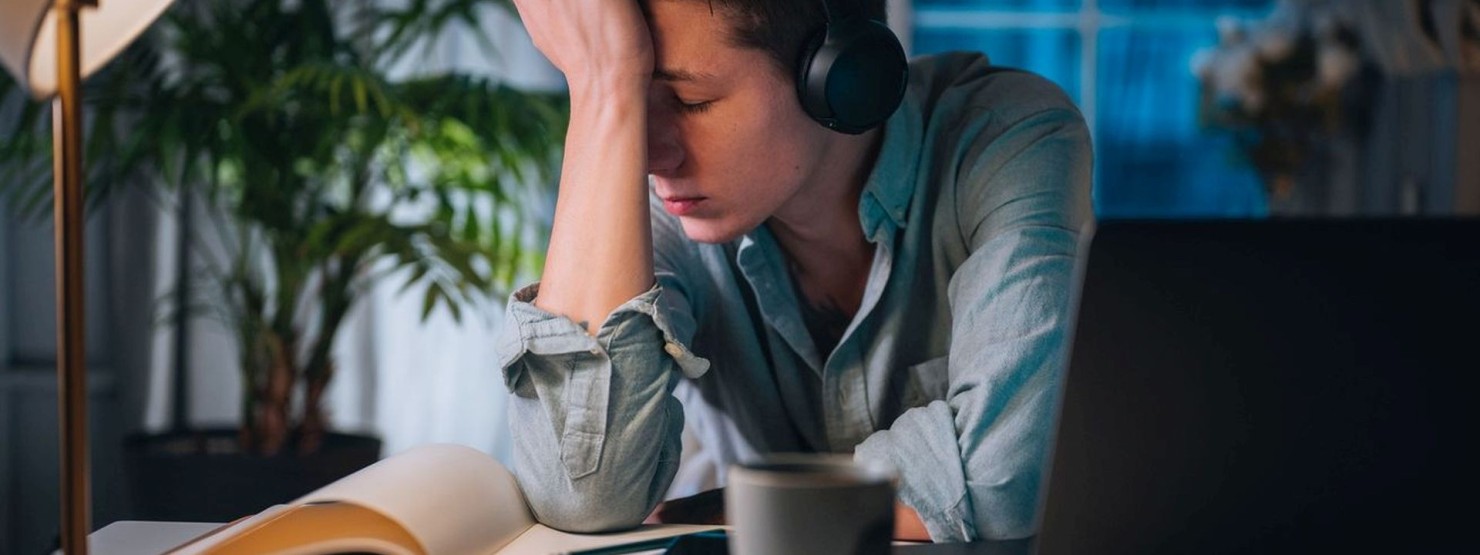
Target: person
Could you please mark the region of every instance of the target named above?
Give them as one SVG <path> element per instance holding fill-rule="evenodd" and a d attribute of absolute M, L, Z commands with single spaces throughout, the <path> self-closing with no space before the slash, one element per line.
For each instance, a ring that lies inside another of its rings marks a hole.
<path fill-rule="evenodd" d="M 796 65 L 806 39 L 826 22 L 819 1 L 777 0 L 515 0 L 533 42 L 568 79 L 570 118 L 552 230 L 541 281 L 512 294 L 496 351 L 509 390 L 516 478 L 538 520 L 559 529 L 586 533 L 638 526 L 668 497 L 690 436 L 714 470 L 770 452 L 851 452 L 855 460 L 887 462 L 899 473 L 896 537 L 944 541 L 1030 537 L 1051 443 L 1079 233 L 1093 218 L 1090 206 L 1091 147 L 1083 117 L 1061 89 L 1032 74 L 993 67 L 982 54 L 956 53 L 912 59 L 903 101 L 883 125 L 855 134 L 831 131 L 804 113 L 795 88 Z M 858 9 L 882 21 L 883 0 L 865 0 Z"/>

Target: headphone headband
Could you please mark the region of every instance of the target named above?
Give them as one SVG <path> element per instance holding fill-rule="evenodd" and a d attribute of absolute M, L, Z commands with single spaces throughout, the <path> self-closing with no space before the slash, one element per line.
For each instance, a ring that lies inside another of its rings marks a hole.
<path fill-rule="evenodd" d="M 821 6 L 823 10 L 824 18 L 827 23 L 834 21 L 833 13 L 845 13 L 845 11 L 840 9 L 834 5 L 834 0 L 821 0 Z"/>

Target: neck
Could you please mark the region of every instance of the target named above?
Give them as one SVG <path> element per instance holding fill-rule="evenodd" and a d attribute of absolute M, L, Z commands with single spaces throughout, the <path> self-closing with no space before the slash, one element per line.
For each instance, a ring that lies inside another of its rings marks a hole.
<path fill-rule="evenodd" d="M 872 251 L 858 219 L 858 203 L 882 141 L 881 129 L 855 136 L 840 135 L 827 150 L 824 163 L 819 166 L 827 171 L 815 176 L 767 222 L 790 263 L 790 269 L 806 302 L 816 310 L 842 316 L 842 327 L 858 311 L 869 276 L 869 264 L 872 260 Z"/>
<path fill-rule="evenodd" d="M 858 208 L 862 191 L 871 172 L 882 141 L 882 129 L 875 129 L 860 135 L 837 135 L 825 151 L 825 162 L 802 190 L 778 210 L 767 223 L 785 253 L 801 276 L 815 276 L 840 273 L 851 275 L 867 271 L 871 252 L 861 226 Z"/>

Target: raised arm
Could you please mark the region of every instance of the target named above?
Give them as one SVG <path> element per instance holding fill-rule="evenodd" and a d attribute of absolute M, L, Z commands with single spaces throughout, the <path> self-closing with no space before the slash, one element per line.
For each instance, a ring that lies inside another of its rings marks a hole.
<path fill-rule="evenodd" d="M 496 349 L 512 397 L 509 408 L 514 444 L 514 474 L 535 516 L 545 525 L 574 532 L 610 531 L 635 526 L 661 500 L 673 477 L 679 457 L 683 412 L 672 393 L 681 371 L 697 378 L 708 365 L 680 345 L 693 335 L 688 298 L 670 272 L 656 286 L 646 169 L 648 91 L 653 69 L 651 37 L 635 0 L 517 0 L 518 9 L 537 46 L 567 75 L 572 106 L 553 232 L 541 283 L 513 294 Z"/>
<path fill-rule="evenodd" d="M 648 28 L 635 0 L 517 0 L 517 8 L 535 44 L 567 78 L 571 100 L 571 112 L 554 223 L 536 306 L 579 322 L 593 335 L 612 310 L 653 286 L 652 246 L 646 181 L 647 145 L 647 94 L 653 71 L 653 52 Z"/>

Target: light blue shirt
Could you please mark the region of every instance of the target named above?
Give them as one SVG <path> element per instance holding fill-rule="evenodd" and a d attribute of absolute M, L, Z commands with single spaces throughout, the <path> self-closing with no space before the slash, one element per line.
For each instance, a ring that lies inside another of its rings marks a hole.
<path fill-rule="evenodd" d="M 665 497 L 680 462 L 681 434 L 686 424 L 715 464 L 726 465 L 771 452 L 820 451 L 852 453 L 856 459 L 886 461 L 899 471 L 899 499 L 917 511 L 936 542 L 1033 535 L 1065 356 L 1078 233 L 1090 222 L 1091 151 L 1089 134 L 1078 110 L 1059 88 L 1032 74 L 991 67 L 981 55 L 954 54 L 915 59 L 904 104 L 886 123 L 881 151 L 859 202 L 862 229 L 876 249 L 861 307 L 832 353 L 820 352 L 808 333 L 783 253 L 765 225 L 728 244 L 700 244 L 686 238 L 677 220 L 655 204 L 652 210 L 656 286 L 616 310 L 592 337 L 573 321 L 535 308 L 536 284 L 513 294 L 499 341 L 500 363 L 510 390 L 516 476 L 539 520 L 560 529 L 590 531 L 636 526 Z"/>

